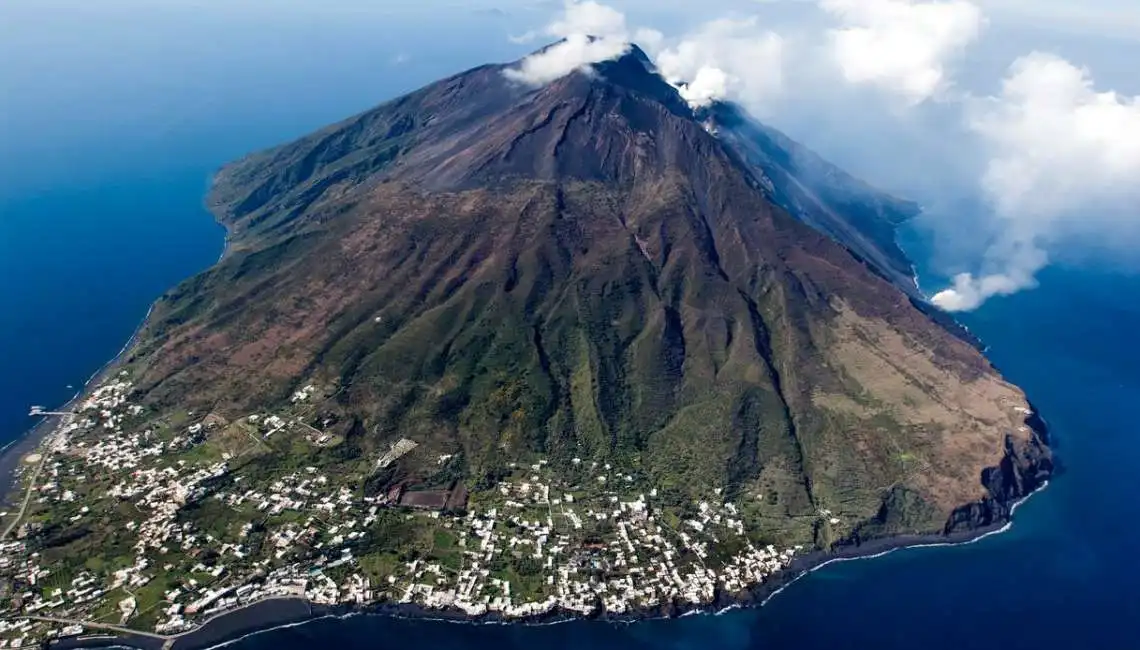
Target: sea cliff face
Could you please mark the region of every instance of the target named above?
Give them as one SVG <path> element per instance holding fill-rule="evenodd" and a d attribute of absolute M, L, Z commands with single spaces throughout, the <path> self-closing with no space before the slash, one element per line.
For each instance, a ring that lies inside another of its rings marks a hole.
<path fill-rule="evenodd" d="M 879 512 L 832 546 L 832 551 L 842 554 L 862 554 L 860 550 L 872 544 L 876 549 L 935 541 L 965 541 L 993 530 L 1009 522 L 1017 504 L 1044 486 L 1052 476 L 1055 469 L 1054 457 L 1049 445 L 1049 432 L 1045 421 L 1030 407 L 1023 424 L 1005 435 L 1002 453 L 997 463 L 981 470 L 980 483 L 985 491 L 983 496 L 953 509 L 941 529 L 926 529 L 924 522 L 934 523 L 937 513 L 931 510 L 928 502 L 906 488 L 895 488 L 884 500 Z"/>
<path fill-rule="evenodd" d="M 1053 474 L 1055 468 L 1052 450 L 1048 447 L 1049 439 L 1047 424 L 1034 410 L 1025 420 L 1029 436 L 1016 437 L 1008 434 L 1005 441 L 1005 452 L 1000 465 L 983 470 L 982 481 L 990 496 L 983 500 L 958 509 L 951 516 L 946 525 L 945 534 L 981 529 L 1009 519 L 1016 504 L 1044 486 Z"/>

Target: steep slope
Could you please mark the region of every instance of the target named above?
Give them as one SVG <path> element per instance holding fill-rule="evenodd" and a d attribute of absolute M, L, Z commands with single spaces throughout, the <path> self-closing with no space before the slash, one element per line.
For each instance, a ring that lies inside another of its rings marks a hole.
<path fill-rule="evenodd" d="M 329 188 L 366 179 L 404 179 L 435 190 L 468 188 L 504 173 L 552 180 L 569 165 L 598 166 L 592 170 L 579 169 L 576 177 L 589 176 L 601 180 L 613 175 L 615 160 L 607 160 L 605 151 L 574 161 L 555 150 L 525 152 L 537 142 L 528 131 L 537 127 L 524 121 L 534 112 L 533 97 L 501 74 L 509 65 L 487 65 L 453 76 L 282 147 L 250 156 L 221 170 L 209 202 L 236 234 L 251 230 L 264 235 L 300 214 Z M 597 66 L 604 78 L 653 99 L 674 114 L 692 118 L 716 129 L 722 143 L 742 164 L 771 199 L 794 216 L 835 239 L 905 291 L 914 291 L 912 266 L 894 240 L 894 227 L 919 213 L 917 205 L 876 191 L 775 130 L 752 119 L 738 107 L 721 101 L 695 114 L 659 76 L 645 74 L 652 64 L 636 46 L 628 56 Z M 560 105 L 547 105 L 544 120 L 579 119 L 572 113 L 590 100 L 587 94 Z M 505 150 L 506 159 L 495 161 L 478 158 L 480 151 Z M 652 132 L 651 124 L 638 127 L 644 132 Z M 512 140 L 507 148 L 501 138 Z M 526 142 L 521 150 L 510 149 Z"/>
<path fill-rule="evenodd" d="M 478 67 L 289 145 L 242 160 L 220 172 L 210 204 L 231 233 L 231 250 L 217 266 L 173 290 L 158 303 L 128 361 L 155 409 L 204 409 L 229 419 L 287 402 L 295 390 L 312 384 L 331 396 L 318 416 L 350 440 L 343 453 L 373 459 L 402 437 L 427 450 L 375 478 L 379 488 L 437 482 L 435 457 L 462 457 L 461 479 L 477 491 L 514 464 L 540 456 L 569 465 L 574 458 L 615 463 L 681 505 L 722 489 L 744 503 L 750 524 L 778 539 L 820 544 L 909 532 L 928 532 L 990 524 L 1049 471 L 1048 451 L 1036 430 L 1024 425 L 1025 396 L 996 373 L 977 350 L 931 321 L 882 271 L 899 260 L 869 255 L 882 223 L 899 210 L 861 190 L 849 199 L 797 180 L 800 193 L 772 194 L 738 144 L 713 136 L 637 52 L 534 90 L 511 85 L 497 66 Z M 851 200 L 871 215 L 829 238 L 786 211 L 808 199 L 836 214 Z M 795 168 L 787 162 L 764 173 L 790 184 Z M 863 243 L 855 254 L 835 241 L 858 235 Z"/>
<path fill-rule="evenodd" d="M 791 214 L 840 242 L 905 291 L 916 293 L 911 263 L 895 241 L 895 227 L 918 215 L 920 210 L 917 204 L 885 195 L 839 169 L 778 131 L 756 121 L 732 104 L 717 101 L 698 115 L 761 176 L 775 201 Z"/>

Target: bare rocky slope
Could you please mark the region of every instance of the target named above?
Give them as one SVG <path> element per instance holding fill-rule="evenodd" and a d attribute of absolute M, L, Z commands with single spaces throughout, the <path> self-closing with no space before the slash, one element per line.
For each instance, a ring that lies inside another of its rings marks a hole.
<path fill-rule="evenodd" d="M 821 546 L 900 534 L 953 532 L 986 526 L 1006 517 L 1010 503 L 1042 483 L 1052 466 L 1043 430 L 1020 390 L 1000 377 L 978 350 L 913 297 L 909 262 L 893 242 L 893 227 L 917 209 L 854 180 L 728 104 L 695 115 L 637 49 L 620 59 L 534 89 L 512 84 L 499 65 L 483 66 L 433 84 L 294 142 L 232 163 L 218 174 L 209 205 L 229 232 L 230 250 L 216 266 L 172 290 L 159 301 L 128 358 L 150 403 L 160 408 L 196 408 L 233 418 L 281 402 L 307 384 L 336 387 L 336 395 L 317 416 L 346 435 L 343 454 L 380 454 L 398 437 L 412 438 L 426 451 L 377 478 L 378 486 L 431 484 L 438 454 L 460 454 L 463 481 L 478 491 L 513 462 L 537 457 L 601 459 L 635 469 L 678 502 L 720 489 L 749 504 L 751 522 L 784 540 L 811 540 Z M 833 530 L 822 509 L 846 523 Z"/>

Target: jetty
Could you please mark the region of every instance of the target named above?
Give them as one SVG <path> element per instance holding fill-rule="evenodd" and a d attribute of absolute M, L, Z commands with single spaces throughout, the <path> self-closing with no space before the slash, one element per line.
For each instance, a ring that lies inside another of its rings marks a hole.
<path fill-rule="evenodd" d="M 75 415 L 75 413 L 70 411 L 54 411 L 46 410 L 44 406 L 37 405 L 30 406 L 29 417 L 52 416 L 60 416 Z"/>

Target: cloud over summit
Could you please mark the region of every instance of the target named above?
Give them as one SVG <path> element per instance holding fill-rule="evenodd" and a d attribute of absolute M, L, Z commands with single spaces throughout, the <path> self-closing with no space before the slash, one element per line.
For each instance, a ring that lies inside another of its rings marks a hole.
<path fill-rule="evenodd" d="M 512 80 L 530 85 L 542 85 L 597 63 L 619 57 L 629 51 L 630 45 L 624 14 L 611 7 L 592 0 L 567 0 L 561 15 L 544 29 L 547 36 L 563 39 L 533 55 L 526 57 L 517 68 L 508 69 L 505 74 Z M 529 35 L 520 40 L 529 40 Z"/>
<path fill-rule="evenodd" d="M 562 12 L 542 30 L 546 35 L 564 40 L 524 59 L 518 67 L 507 71 L 508 78 L 532 85 L 541 85 L 597 63 L 615 58 L 627 52 L 633 42 L 639 43 L 654 59 L 662 76 L 677 87 L 684 98 L 696 107 L 718 99 L 735 99 L 752 102 L 778 92 L 781 86 L 783 41 L 778 34 L 761 28 L 757 17 L 713 19 L 676 38 L 670 38 L 649 27 L 629 28 L 624 13 L 594 0 L 566 0 Z M 529 40 L 536 35 L 532 32 L 525 37 L 513 40 Z"/>
<path fill-rule="evenodd" d="M 567 0 L 560 14 L 545 27 L 544 34 L 565 40 L 527 59 L 506 74 L 517 81 L 538 85 L 622 54 L 637 40 L 653 59 L 661 75 L 694 107 L 718 100 L 736 100 L 758 114 L 775 101 L 791 108 L 822 104 L 832 133 L 865 128 L 843 102 L 854 95 L 843 88 L 875 87 L 884 117 L 906 121 L 909 114 L 940 116 L 927 124 L 929 142 L 959 137 L 953 148 L 976 175 L 976 192 L 990 211 L 986 225 L 975 233 L 957 231 L 950 220 L 940 228 L 957 239 L 975 237 L 974 249 L 985 252 L 969 272 L 958 272 L 950 287 L 933 295 L 932 302 L 950 311 L 974 309 L 990 298 L 1034 286 L 1036 274 L 1071 234 L 1120 246 L 1130 232 L 1140 242 L 1140 223 L 1132 209 L 1140 195 L 1140 99 L 1098 88 L 1091 72 L 1053 54 L 1032 51 L 1012 61 L 997 92 L 979 97 L 955 85 L 954 74 L 985 30 L 987 19 L 975 0 L 812 0 L 827 25 L 789 33 L 774 29 L 762 19 L 763 3 L 753 13 L 711 17 L 673 35 L 646 26 L 630 27 L 623 12 L 596 0 Z M 930 174 L 937 175 L 947 162 L 931 159 Z M 906 114 L 888 110 L 901 102 Z"/>
<path fill-rule="evenodd" d="M 719 99 L 732 99 L 751 104 L 761 103 L 767 97 L 780 92 L 782 87 L 784 41 L 779 35 L 762 27 L 757 17 L 714 19 L 669 43 L 655 54 L 655 61 L 661 73 L 671 84 L 687 84 L 680 88 L 681 95 L 693 105 L 704 105 Z"/>

